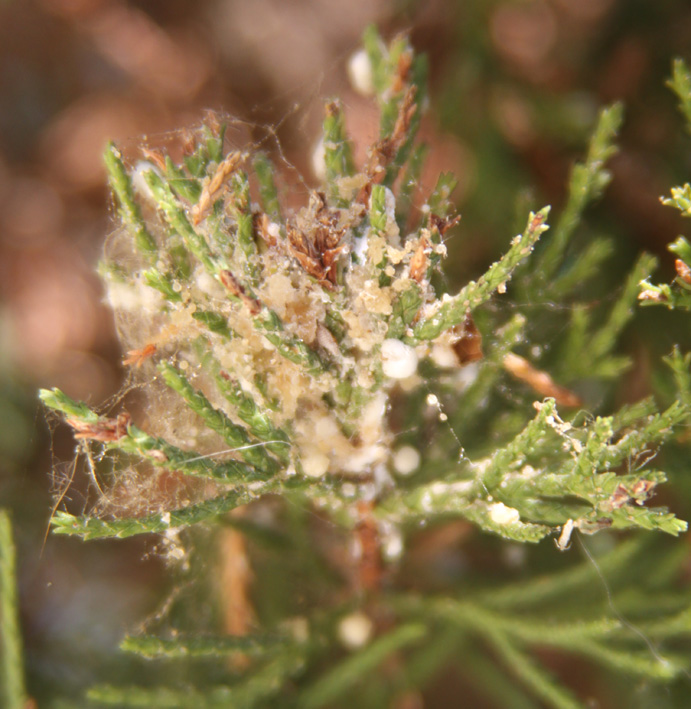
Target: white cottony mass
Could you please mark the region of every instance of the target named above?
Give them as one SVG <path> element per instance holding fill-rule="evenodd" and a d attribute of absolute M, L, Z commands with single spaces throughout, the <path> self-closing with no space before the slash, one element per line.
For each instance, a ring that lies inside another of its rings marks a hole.
<path fill-rule="evenodd" d="M 411 376 L 416 372 L 418 363 L 418 357 L 415 349 L 396 339 L 388 339 L 383 342 L 381 347 L 382 367 L 385 376 L 395 379 L 405 379 Z"/>

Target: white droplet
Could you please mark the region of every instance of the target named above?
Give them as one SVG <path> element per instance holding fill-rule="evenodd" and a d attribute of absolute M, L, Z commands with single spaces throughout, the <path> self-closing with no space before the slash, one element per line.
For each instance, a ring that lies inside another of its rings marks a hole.
<path fill-rule="evenodd" d="M 444 344 L 436 343 L 432 347 L 430 357 L 435 364 L 439 367 L 449 369 L 453 369 L 458 368 L 459 364 L 458 357 L 450 346 Z"/>
<path fill-rule="evenodd" d="M 144 176 L 146 172 L 152 171 L 160 176 L 160 172 L 156 168 L 154 164 L 148 161 L 140 160 L 136 164 L 131 174 L 131 181 L 134 191 L 141 197 L 150 201 L 154 202 L 155 200 L 153 193 Z"/>
<path fill-rule="evenodd" d="M 384 196 L 385 214 L 387 218 L 387 221 L 395 222 L 396 212 L 395 214 L 396 204 L 396 199 L 394 194 L 390 188 L 386 187 L 384 189 Z"/>
<path fill-rule="evenodd" d="M 404 549 L 404 544 L 403 537 L 399 529 L 391 527 L 391 529 L 387 530 L 382 539 L 382 552 L 385 559 L 389 562 L 397 561 L 402 556 Z"/>
<path fill-rule="evenodd" d="M 381 347 L 382 367 L 384 375 L 393 379 L 405 379 L 413 375 L 417 371 L 418 357 L 415 349 L 396 339 L 388 339 L 383 342 Z"/>
<path fill-rule="evenodd" d="M 353 650 L 363 647 L 370 640 L 373 629 L 372 621 L 364 614 L 359 612 L 355 612 L 341 619 L 338 628 L 338 635 L 340 640 L 345 647 Z"/>
<path fill-rule="evenodd" d="M 348 76 L 353 87 L 357 92 L 365 96 L 370 96 L 374 94 L 375 89 L 373 79 L 372 65 L 366 51 L 362 49 L 356 52 L 350 57 L 347 67 Z"/>
<path fill-rule="evenodd" d="M 330 462 L 328 456 L 325 455 L 319 452 L 312 452 L 301 459 L 304 474 L 314 478 L 323 476 L 328 470 Z"/>
<path fill-rule="evenodd" d="M 327 174 L 325 156 L 325 147 L 323 138 L 320 138 L 313 151 L 312 156 L 312 169 L 316 178 L 321 181 L 325 181 Z"/>
<path fill-rule="evenodd" d="M 520 514 L 517 509 L 507 506 L 500 502 L 496 502 L 489 506 L 489 514 L 492 521 L 497 524 L 502 525 L 508 525 L 516 523 L 520 521 Z"/>
<path fill-rule="evenodd" d="M 420 453 L 413 446 L 402 446 L 393 454 L 392 463 L 395 471 L 400 475 L 405 476 L 409 475 L 419 467 L 420 461 Z"/>

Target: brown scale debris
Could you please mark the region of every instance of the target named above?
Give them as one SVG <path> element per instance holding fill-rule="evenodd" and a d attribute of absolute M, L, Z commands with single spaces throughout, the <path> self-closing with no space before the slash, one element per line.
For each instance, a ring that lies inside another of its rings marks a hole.
<path fill-rule="evenodd" d="M 115 442 L 127 435 L 127 429 L 131 421 L 131 416 L 125 412 L 120 414 L 115 418 L 104 418 L 94 423 L 90 423 L 77 419 L 67 419 L 67 423 L 74 429 L 74 437 L 77 439 L 101 441 L 102 442 Z"/>
<path fill-rule="evenodd" d="M 691 285 L 691 269 L 684 261 L 680 259 L 675 259 L 675 269 L 678 275 L 686 284 Z"/>
<path fill-rule="evenodd" d="M 668 299 L 664 294 L 656 290 L 650 288 L 646 288 L 638 294 L 638 300 L 645 301 L 664 302 Z"/>
<path fill-rule="evenodd" d="M 540 227 L 545 221 L 545 216 L 541 213 L 536 213 L 533 217 L 529 226 L 529 230 L 533 231 Z"/>
<path fill-rule="evenodd" d="M 134 366 L 137 368 L 141 367 L 144 362 L 154 355 L 157 351 L 157 345 L 150 343 L 139 349 L 131 350 L 127 352 L 127 357 L 123 359 L 123 364 L 127 366 Z"/>
<path fill-rule="evenodd" d="M 612 495 L 610 497 L 608 502 L 612 509 L 619 509 L 628 503 L 630 499 L 630 494 L 626 487 L 620 484 L 619 484 Z"/>
<path fill-rule="evenodd" d="M 635 502 L 638 505 L 643 505 L 651 494 L 655 487 L 655 482 L 647 480 L 639 480 L 629 487 L 619 484 L 608 500 L 609 509 L 620 509 L 631 501 Z"/>
<path fill-rule="evenodd" d="M 357 585 L 360 591 L 371 592 L 380 590 L 383 573 L 383 564 L 381 555 L 379 531 L 375 520 L 372 514 L 373 502 L 360 501 L 358 505 L 358 513 L 360 518 L 355 528 L 355 536 L 358 546 Z"/>
<path fill-rule="evenodd" d="M 410 261 L 410 277 L 420 284 L 426 278 L 429 266 L 429 260 L 428 256 L 432 250 L 432 245 L 430 240 L 424 232 L 420 239 L 417 247 Z"/>
<path fill-rule="evenodd" d="M 234 151 L 227 156 L 218 166 L 214 174 L 204 186 L 198 202 L 192 208 L 190 213 L 192 221 L 195 226 L 199 224 L 207 215 L 213 204 L 220 196 L 228 180 L 237 169 L 248 157 L 247 153 L 242 153 L 238 151 Z"/>
<path fill-rule="evenodd" d="M 458 336 L 452 346 L 461 366 L 463 366 L 479 360 L 483 358 L 482 341 L 482 336 L 476 325 L 470 313 L 467 313 L 464 322 L 461 326 L 456 326 L 452 331 L 454 336 Z"/>
<path fill-rule="evenodd" d="M 229 270 L 221 270 L 218 275 L 219 280 L 228 290 L 232 295 L 240 299 L 250 312 L 250 314 L 254 316 L 258 315 L 261 310 L 261 304 L 256 298 L 248 293 L 246 289 Z"/>
<path fill-rule="evenodd" d="M 631 488 L 631 493 L 633 497 L 635 497 L 638 504 L 642 504 L 643 501 L 649 497 L 656 484 L 655 482 L 641 479 L 634 483 Z"/>
<path fill-rule="evenodd" d="M 256 622 L 250 593 L 253 576 L 248 554 L 246 539 L 242 533 L 234 529 L 225 529 L 220 532 L 218 543 L 220 552 L 219 587 L 222 603 L 221 607 L 224 629 L 229 636 L 246 636 Z M 246 668 L 250 662 L 250 657 L 238 652 L 229 658 L 231 667 L 237 669 Z M 237 519 L 243 517 L 247 511 L 243 508 L 237 508 L 231 516 Z"/>
<path fill-rule="evenodd" d="M 188 129 L 184 129 L 180 135 L 181 147 L 184 156 L 189 156 L 193 155 L 197 147 L 197 138 L 192 130 Z"/>
<path fill-rule="evenodd" d="M 262 212 L 253 214 L 253 226 L 255 233 L 259 235 L 262 240 L 271 248 L 276 247 L 278 240 L 270 231 L 269 226 L 270 228 L 271 221 L 267 214 Z"/>
<path fill-rule="evenodd" d="M 141 151 L 144 158 L 153 164 L 160 172 L 165 173 L 166 169 L 166 165 L 164 156 L 159 150 L 155 150 L 147 147 L 142 147 Z"/>
<path fill-rule="evenodd" d="M 304 270 L 318 281 L 321 285 L 330 289 L 335 285 L 337 278 L 337 261 L 345 246 L 342 239 L 347 229 L 341 222 L 341 210 L 327 208 L 324 194 L 316 192 L 311 197 L 302 229 L 290 222 L 287 226 L 288 247 L 292 256 L 296 258 Z"/>
<path fill-rule="evenodd" d="M 446 233 L 448 231 L 459 223 L 461 219 L 460 215 L 456 215 L 452 217 L 442 217 L 433 213 L 429 213 L 429 228 L 438 232 L 442 238 Z"/>
<path fill-rule="evenodd" d="M 412 66 L 413 58 L 413 53 L 409 50 L 401 53 L 398 59 L 396 75 L 391 86 L 391 91 L 394 93 L 398 93 L 404 90 L 410 79 L 410 70 Z"/>
<path fill-rule="evenodd" d="M 420 284 L 426 278 L 429 270 L 429 255 L 433 250 L 433 243 L 425 231 L 420 239 L 417 247 L 410 261 L 410 277 Z M 444 218 L 432 213 L 429 216 L 429 231 L 436 232 L 439 236 L 433 240 L 437 241 L 440 240 L 448 230 L 455 226 L 460 220 L 460 216 Z"/>

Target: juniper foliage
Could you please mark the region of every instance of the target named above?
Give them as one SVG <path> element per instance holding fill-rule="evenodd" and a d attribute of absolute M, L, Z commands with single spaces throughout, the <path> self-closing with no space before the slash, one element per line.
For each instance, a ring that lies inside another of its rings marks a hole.
<path fill-rule="evenodd" d="M 618 337 L 632 316 L 640 282 L 650 276 L 656 261 L 643 255 L 613 301 L 595 309 L 585 294 L 612 246 L 599 240 L 574 253 L 570 240 L 588 205 L 600 196 L 610 178 L 606 168 L 623 115 L 618 104 L 602 110 L 584 161 L 573 167 L 566 204 L 549 232 L 549 206 L 525 215 L 525 230 L 510 241 L 502 258 L 454 294 L 446 293 L 441 268 L 447 235 L 456 227 L 450 175 L 441 175 L 433 192 L 420 200 L 415 192 L 424 151 L 413 143 L 425 104 L 425 63 L 402 36 L 385 45 L 372 27 L 363 37 L 375 96 L 381 112 L 380 132 L 363 166 L 356 166 L 340 102 L 327 103 L 324 124 L 324 182 L 297 211 L 282 199 L 280 176 L 265 152 L 226 150 L 223 125 L 213 119 L 193 134 L 180 155 L 151 150 L 134 164 L 110 144 L 105 158 L 123 226 L 110 241 L 101 271 L 143 405 L 133 413 L 100 413 L 56 389 L 41 391 L 41 399 L 70 423 L 91 471 L 110 495 L 85 515 L 59 510 L 52 519 L 54 533 L 92 539 L 157 533 L 184 559 L 179 572 L 213 588 L 195 561 L 229 527 L 248 540 L 257 581 L 251 628 L 236 636 L 223 635 L 213 623 L 171 625 L 164 634 L 127 636 L 122 649 L 144 657 L 192 663 L 184 681 L 157 686 L 98 686 L 88 696 L 95 705 L 189 707 L 327 706 L 384 706 L 422 690 L 449 666 L 497 706 L 585 707 L 585 699 L 556 679 L 534 650 L 579 658 L 646 682 L 670 681 L 688 672 L 689 658 L 680 644 L 691 632 L 689 595 L 667 590 L 681 560 L 678 546 L 659 554 L 652 566 L 648 539 L 636 536 L 616 545 L 611 530 L 653 530 L 679 536 L 687 524 L 650 501 L 666 473 L 652 466 L 655 452 L 689 421 L 691 393 L 688 356 L 671 355 L 679 396 L 660 408 L 651 397 L 615 411 L 598 411 L 588 392 L 616 379 L 631 363 L 616 351 Z M 411 554 L 421 527 L 430 530 L 481 530 L 516 545 L 554 538 L 564 551 L 572 534 L 602 532 L 611 548 L 604 556 L 518 580 L 447 578 L 410 578 Z M 135 475 L 185 492 L 130 501 L 131 514 L 108 504 Z M 487 306 L 528 300 L 549 303 L 557 317 L 530 318 L 516 309 Z M 677 64 L 673 85 L 688 105 L 689 75 Z M 666 302 L 685 303 L 686 285 L 679 281 L 677 296 L 665 291 Z M 339 538 L 325 550 L 315 527 Z M 689 268 L 689 244 L 679 242 L 676 252 Z M 684 201 L 688 186 L 672 199 L 683 209 Z M 299 579 L 304 603 L 292 597 Z"/>
<path fill-rule="evenodd" d="M 667 248 L 677 257 L 675 261 L 676 278 L 672 284 L 653 285 L 647 280 L 642 283 L 639 297 L 643 305 L 664 305 L 672 309 L 677 308 L 691 311 L 691 245 L 684 236 L 680 236 Z M 683 60 L 679 59 L 673 63 L 673 75 L 669 85 L 679 99 L 681 110 L 686 120 L 687 130 L 691 132 L 691 73 Z M 691 184 L 686 183 L 682 186 L 672 187 L 670 198 L 660 198 L 663 204 L 674 207 L 685 217 L 691 217 Z"/>

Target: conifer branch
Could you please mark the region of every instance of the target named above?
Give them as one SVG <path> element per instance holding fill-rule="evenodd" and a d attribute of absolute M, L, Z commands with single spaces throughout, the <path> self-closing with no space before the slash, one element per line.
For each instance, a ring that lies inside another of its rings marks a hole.
<path fill-rule="evenodd" d="M 414 328 L 412 337 L 407 339 L 410 343 L 433 339 L 445 331 L 463 322 L 467 313 L 471 312 L 489 299 L 499 287 L 505 285 L 514 270 L 531 252 L 540 237 L 549 227 L 545 222 L 549 213 L 549 206 L 534 214 L 531 213 L 524 233 L 513 240 L 509 250 L 500 261 L 494 263 L 478 281 L 472 281 L 455 296 L 443 299 L 419 320 Z"/>
<path fill-rule="evenodd" d="M 260 197 L 263 211 L 272 219 L 281 221 L 281 209 L 278 192 L 274 178 L 274 169 L 267 155 L 263 152 L 259 152 L 254 155 L 253 164 L 254 173 L 257 177 L 259 184 Z"/>
<path fill-rule="evenodd" d="M 104 154 L 104 160 L 109 176 L 110 185 L 120 204 L 120 213 L 125 224 L 133 231 L 136 245 L 140 251 L 153 261 L 156 257 L 158 250 L 156 241 L 149 231 L 142 216 L 140 208 L 135 198 L 131 180 L 122 161 L 121 155 L 113 143 L 109 143 Z"/>
<path fill-rule="evenodd" d="M 649 464 L 663 443 L 680 442 L 691 417 L 691 356 L 675 348 L 667 360 L 672 378 L 659 409 L 653 396 L 612 411 L 604 388 L 593 397 L 594 383 L 618 377 L 630 361 L 615 348 L 633 313 L 634 300 L 691 310 L 691 246 L 682 236 L 673 243 L 678 278 L 670 285 L 650 285 L 655 259 L 642 255 L 616 297 L 578 302 L 614 244 L 594 239 L 578 254 L 570 246 L 585 210 L 604 190 L 623 110 L 616 104 L 601 111 L 585 160 L 572 169 L 567 202 L 548 241 L 532 256 L 551 208 L 531 213 L 525 230 L 490 267 L 451 296 L 438 274 L 447 232 L 459 222 L 452 200 L 455 177 L 441 174 L 431 195 L 417 195 L 425 150 L 413 143 L 425 105 L 426 64 L 403 35 L 386 44 L 370 26 L 360 59 L 361 88 L 371 89 L 381 111 L 379 135 L 358 167 L 342 103 L 329 102 L 323 126 L 325 181 L 297 208 L 279 193 L 281 164 L 252 149 L 225 153 L 225 128 L 215 118 L 188 136 L 183 158 L 143 148 L 144 165 L 125 158 L 110 144 L 105 159 L 121 222 L 101 270 L 129 353 L 124 362 L 142 393 L 144 427 L 136 426 L 127 412 L 105 415 L 55 389 L 40 391 L 42 402 L 67 420 L 98 481 L 112 485 L 94 508 L 79 516 L 59 510 L 52 519 L 53 533 L 90 539 L 159 534 L 169 549 L 177 534 L 201 524 L 204 534 L 187 533 L 191 545 L 228 535 L 241 540 L 243 563 L 257 562 L 257 605 L 252 609 L 247 587 L 218 592 L 243 598 L 246 635 L 188 631 L 126 637 L 121 647 L 146 659 L 218 661 L 224 676 L 189 669 L 189 687 L 95 687 L 89 697 L 103 705 L 126 707 L 324 706 L 346 701 L 371 682 L 383 703 L 394 704 L 395 683 L 380 682 L 379 667 L 394 657 L 410 689 L 418 691 L 457 655 L 479 688 L 508 706 L 579 707 L 579 699 L 544 668 L 535 649 L 547 647 L 644 680 L 669 681 L 684 672 L 689 656 L 674 652 L 688 636 L 689 602 L 683 591 L 662 590 L 684 562 L 680 552 L 654 554 L 635 538 L 591 562 L 500 586 L 453 587 L 420 578 L 404 593 L 396 569 L 421 524 L 464 531 L 473 528 L 514 542 L 535 544 L 549 536 L 566 552 L 572 537 L 611 530 L 654 530 L 678 536 L 687 524 L 651 501 L 673 470 L 662 457 Z M 185 475 L 185 502 L 135 490 L 137 517 L 107 516 L 109 495 L 155 469 Z M 691 77 L 678 62 L 672 83 L 691 121 Z M 667 203 L 691 215 L 691 187 L 675 187 Z M 518 281 L 504 299 L 515 311 L 485 305 L 514 278 Z M 662 654 L 641 643 L 641 633 L 673 649 Z M 298 577 L 303 583 L 297 607 L 291 593 Z M 642 629 L 621 619 L 629 610 Z M 497 578 L 510 571 L 497 559 Z M 160 381 L 169 388 L 162 406 Z"/>
<path fill-rule="evenodd" d="M 278 464 L 263 447 L 250 447 L 251 439 L 246 429 L 234 423 L 220 410 L 213 407 L 204 394 L 194 389 L 185 375 L 178 369 L 169 364 L 163 362 L 159 364 L 159 369 L 166 384 L 183 398 L 191 410 L 202 418 L 210 429 L 218 433 L 229 446 L 238 450 L 241 456 L 251 465 L 268 474 L 274 474 L 278 469 Z"/>
<path fill-rule="evenodd" d="M 548 283 L 560 266 L 568 244 L 588 204 L 599 198 L 611 179 L 609 172 L 605 168 L 606 161 L 618 151 L 613 142 L 623 121 L 623 105 L 615 103 L 601 111 L 589 147 L 585 162 L 575 164 L 570 174 L 568 199 L 552 236 L 537 260 L 535 271 L 542 284 Z"/>

